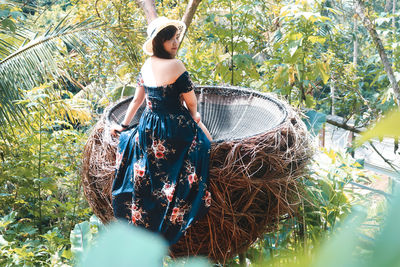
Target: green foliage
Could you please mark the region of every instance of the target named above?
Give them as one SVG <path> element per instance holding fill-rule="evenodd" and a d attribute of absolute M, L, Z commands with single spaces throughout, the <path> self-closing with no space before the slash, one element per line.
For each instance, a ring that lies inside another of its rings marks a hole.
<path fill-rule="evenodd" d="M 359 206 L 353 209 L 351 213 L 340 225 L 329 238 L 325 238 L 321 245 L 315 248 L 314 252 L 310 254 L 294 254 L 298 261 L 294 261 L 284 257 L 282 262 L 277 261 L 265 260 L 254 266 L 308 266 L 350 266 L 354 267 L 367 266 L 386 266 L 384 267 L 398 266 L 400 262 L 399 251 L 397 244 L 400 237 L 400 233 L 398 226 L 400 219 L 398 212 L 396 212 L 400 207 L 400 196 L 397 189 L 396 194 L 393 198 L 390 205 L 386 211 L 385 218 L 381 231 L 377 231 L 372 238 L 371 244 L 366 248 L 363 233 L 363 228 L 370 223 L 367 218 L 367 213 L 365 208 Z M 369 250 L 368 254 L 363 254 L 359 252 L 363 250 Z"/>
<path fill-rule="evenodd" d="M 99 1 L 95 2 L 86 0 L 80 2 L 76 13 L 77 19 L 83 21 L 89 16 L 94 16 L 100 21 L 104 23 L 103 32 L 101 36 L 103 40 L 99 40 L 99 46 L 92 50 L 92 53 L 79 57 L 70 57 L 66 58 L 68 66 L 73 71 L 76 78 L 83 81 L 86 84 L 93 83 L 102 88 L 112 89 L 115 83 L 125 86 L 128 84 L 136 81 L 136 76 L 143 60 L 143 54 L 141 46 L 145 39 L 145 20 L 135 2 L 126 0 L 116 1 L 113 5 L 108 1 Z"/>
<path fill-rule="evenodd" d="M 274 76 L 274 80 L 267 82 L 270 89 L 288 97 L 289 102 L 304 104 L 308 107 L 315 107 L 315 101 L 313 97 L 313 92 L 319 90 L 322 86 L 327 84 L 330 77 L 330 63 L 331 57 L 327 54 L 321 52 L 326 50 L 325 45 L 328 35 L 333 27 L 332 20 L 320 14 L 320 3 L 315 1 L 314 5 L 300 1 L 299 1 L 281 8 L 280 13 L 275 19 L 278 26 L 270 35 L 272 56 L 264 64 L 262 69 Z"/>
<path fill-rule="evenodd" d="M 192 24 L 188 34 L 188 40 L 184 42 L 180 56 L 183 56 L 185 62 L 195 79 L 205 84 L 220 84 L 222 83 L 234 85 L 248 86 L 260 78 L 260 74 L 257 70 L 257 60 L 255 56 L 263 49 L 262 41 L 263 42 L 262 30 L 265 26 L 266 22 L 265 14 L 267 11 L 267 3 L 263 1 L 234 1 L 226 0 L 224 1 L 209 1 L 200 6 L 198 11 L 199 17 Z"/>
<path fill-rule="evenodd" d="M 93 47 L 96 46 L 96 32 L 94 29 L 99 26 L 94 22 L 90 20 L 86 20 L 79 23 L 72 23 L 65 18 L 55 25 L 50 27 L 46 32 L 36 37 L 29 39 L 25 39 L 26 43 L 22 44 L 17 51 L 14 51 L 0 61 L 0 104 L 3 110 L 0 114 L 0 123 L 4 124 L 12 119 L 20 120 L 23 116 L 23 112 L 26 107 L 21 105 L 16 107 L 14 102 L 22 97 L 23 90 L 28 90 L 48 80 L 65 79 L 69 78 L 67 74 L 61 74 L 60 68 L 57 64 L 63 54 L 68 54 L 69 50 L 73 49 L 77 52 L 85 53 L 85 45 Z"/>
<path fill-rule="evenodd" d="M 358 193 L 351 187 L 351 183 L 355 182 L 364 184 L 368 184 L 374 177 L 366 173 L 360 164 L 348 155 L 322 149 L 310 167 L 309 174 L 304 178 L 303 183 L 304 187 L 298 189 L 301 196 L 306 197 L 299 205 L 298 215 L 292 217 L 282 218 L 277 231 L 267 234 L 259 241 L 250 248 L 244 255 L 253 262 L 266 261 L 265 266 L 288 266 L 288 263 L 295 265 L 308 266 L 309 259 L 304 259 L 305 263 L 302 265 L 302 257 L 306 257 L 316 254 L 323 238 L 329 238 L 337 227 L 337 225 L 346 225 L 343 221 L 350 213 L 353 205 L 365 203 L 366 200 L 374 195 L 372 193 L 365 195 Z M 376 230 L 376 226 L 374 229 L 368 229 L 369 232 Z M 373 220 L 371 215 L 369 215 L 369 220 Z"/>

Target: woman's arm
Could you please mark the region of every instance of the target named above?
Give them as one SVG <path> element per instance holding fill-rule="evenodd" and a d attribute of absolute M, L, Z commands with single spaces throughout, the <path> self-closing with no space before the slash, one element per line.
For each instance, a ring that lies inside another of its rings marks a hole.
<path fill-rule="evenodd" d="M 213 140 L 210 133 L 204 124 L 200 121 L 199 120 L 198 125 L 203 131 L 209 140 L 210 141 L 212 141 Z"/>
<path fill-rule="evenodd" d="M 191 91 L 184 93 L 181 94 L 184 101 L 190 113 L 194 120 L 196 120 L 197 110 L 197 99 L 193 89 Z"/>
<path fill-rule="evenodd" d="M 188 109 L 192 117 L 203 131 L 206 135 L 209 140 L 212 141 L 212 139 L 211 135 L 208 130 L 205 126 L 200 120 L 200 115 L 197 111 L 197 99 L 193 89 L 190 91 L 186 93 L 182 93 L 182 97 L 185 102 Z"/>
<path fill-rule="evenodd" d="M 137 86 L 133 100 L 131 101 L 129 105 L 123 121 L 122 122 L 123 125 L 129 125 L 132 119 L 143 102 L 143 101 L 145 97 L 145 91 L 143 86 Z M 111 134 L 115 136 L 117 135 L 117 132 L 120 132 L 126 129 L 120 125 L 113 125 L 111 128 Z"/>
<path fill-rule="evenodd" d="M 145 93 L 144 88 L 143 86 L 138 86 L 136 92 L 135 90 L 135 95 L 133 99 L 128 107 L 124 120 L 123 119 L 122 124 L 127 125 L 129 125 L 132 119 L 136 113 L 138 109 L 142 104 L 145 97 Z"/>

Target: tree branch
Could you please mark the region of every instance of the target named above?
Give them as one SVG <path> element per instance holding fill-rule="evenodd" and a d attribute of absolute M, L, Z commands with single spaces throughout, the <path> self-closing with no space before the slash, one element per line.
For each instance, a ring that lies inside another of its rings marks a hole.
<path fill-rule="evenodd" d="M 394 95 L 397 101 L 398 106 L 400 106 L 400 91 L 390 63 L 389 62 L 387 55 L 381 40 L 378 35 L 374 25 L 370 18 L 365 14 L 365 8 L 361 0 L 354 0 L 354 5 L 355 11 L 362 21 L 364 25 L 367 29 L 377 49 L 384 67 L 385 71 L 387 74 L 392 87 Z"/>
<path fill-rule="evenodd" d="M 336 116 L 328 115 L 327 114 L 326 121 L 326 122 L 337 127 L 350 131 L 354 133 L 361 133 L 361 132 L 366 129 L 360 128 L 356 128 L 345 123 L 339 122 L 334 118 L 338 118 Z"/>
<path fill-rule="evenodd" d="M 387 159 L 386 159 L 374 145 L 371 140 L 369 143 L 374 150 L 384 161 L 386 163 L 398 174 L 400 174 L 399 170 Z"/>
<path fill-rule="evenodd" d="M 392 195 L 385 192 L 383 190 L 375 189 L 365 185 L 350 181 L 349 184 L 350 184 L 354 186 L 356 186 L 360 188 L 368 190 L 375 193 L 380 194 L 384 196 L 389 199 L 394 196 L 392 196 Z"/>
<path fill-rule="evenodd" d="M 350 131 L 354 133 L 358 133 L 358 134 L 364 131 L 366 130 L 363 128 L 356 128 L 345 123 L 341 123 L 336 120 L 338 119 L 335 119 L 336 116 L 327 115 L 327 117 L 326 122 L 337 127 Z M 400 171 L 386 158 L 380 152 L 374 145 L 371 141 L 369 143 L 370 145 L 373 149 L 384 161 L 387 164 L 398 174 L 400 174 Z"/>

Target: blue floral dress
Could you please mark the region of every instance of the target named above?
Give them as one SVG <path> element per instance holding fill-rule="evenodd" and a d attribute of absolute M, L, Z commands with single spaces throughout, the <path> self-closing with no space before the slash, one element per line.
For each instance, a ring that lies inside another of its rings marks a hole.
<path fill-rule="evenodd" d="M 198 126 L 180 100 L 180 94 L 193 90 L 193 85 L 186 70 L 174 83 L 166 86 L 154 87 L 145 86 L 139 75 L 139 85 L 144 87 L 146 94 L 146 108 L 143 113 L 137 127 L 121 133 L 117 152 L 115 177 L 112 188 L 112 197 L 114 216 L 118 219 L 126 220 L 131 224 L 141 226 L 155 232 L 161 233 L 171 245 L 176 243 L 189 226 L 206 214 L 211 202 L 211 194 L 208 189 L 208 181 L 210 142 L 204 133 Z"/>

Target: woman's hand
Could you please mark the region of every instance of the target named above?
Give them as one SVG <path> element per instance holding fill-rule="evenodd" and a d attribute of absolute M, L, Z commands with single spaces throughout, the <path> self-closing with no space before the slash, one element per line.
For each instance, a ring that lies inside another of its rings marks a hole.
<path fill-rule="evenodd" d="M 200 122 L 201 118 L 201 116 L 199 112 L 196 112 L 196 114 L 193 118 L 196 123 L 198 124 Z"/>
<path fill-rule="evenodd" d="M 116 125 L 116 124 L 112 126 L 111 125 L 110 132 L 112 136 L 116 136 L 123 131 L 127 129 L 123 127 L 120 125 Z"/>

